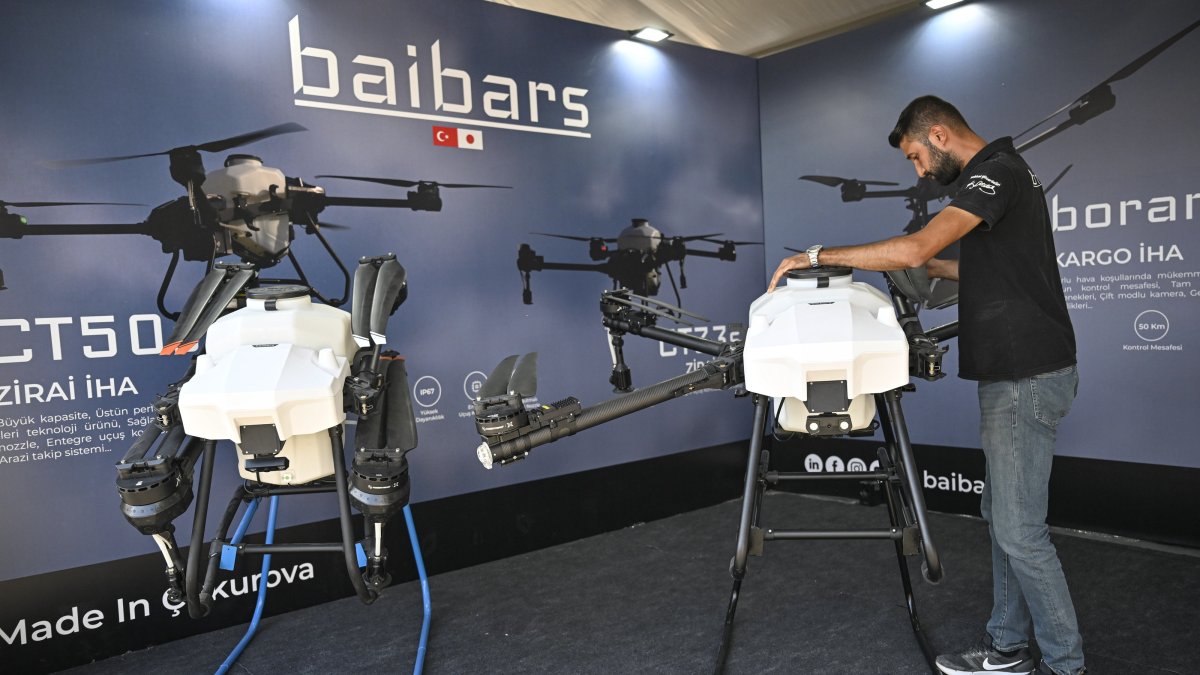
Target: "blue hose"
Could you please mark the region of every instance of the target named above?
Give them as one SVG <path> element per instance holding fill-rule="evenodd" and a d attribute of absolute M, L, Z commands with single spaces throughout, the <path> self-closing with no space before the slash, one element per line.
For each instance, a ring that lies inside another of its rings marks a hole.
<path fill-rule="evenodd" d="M 271 554 L 263 554 L 263 560 L 259 582 L 258 595 L 254 612 L 247 632 L 226 659 L 216 671 L 217 675 L 224 675 L 229 670 L 245 648 L 254 637 L 263 611 L 269 578 Z M 278 495 L 272 495 L 270 501 L 265 543 L 272 544 L 275 530 L 278 507 Z M 239 543 L 257 506 L 259 500 L 255 499 L 247 509 L 242 521 L 237 530 L 231 543 Z"/>
<path fill-rule="evenodd" d="M 418 572 L 422 590 L 424 615 L 418 649 L 413 671 L 414 675 L 421 675 L 425 657 L 431 620 L 431 599 L 426 571 L 409 504 L 405 505 L 403 510 Z"/>
<path fill-rule="evenodd" d="M 240 543 L 246 532 L 252 519 L 255 514 L 261 500 L 261 498 L 256 498 L 249 503 L 245 512 L 230 542 L 231 545 L 236 545 Z"/>

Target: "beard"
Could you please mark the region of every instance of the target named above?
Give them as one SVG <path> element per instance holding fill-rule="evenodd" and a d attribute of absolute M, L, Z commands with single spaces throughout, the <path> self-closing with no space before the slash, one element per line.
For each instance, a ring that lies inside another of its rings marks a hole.
<path fill-rule="evenodd" d="M 955 182 L 961 174 L 960 164 L 957 158 L 949 152 L 934 147 L 927 139 L 925 143 L 930 153 L 930 166 L 927 174 L 941 185 L 946 186 Z"/>

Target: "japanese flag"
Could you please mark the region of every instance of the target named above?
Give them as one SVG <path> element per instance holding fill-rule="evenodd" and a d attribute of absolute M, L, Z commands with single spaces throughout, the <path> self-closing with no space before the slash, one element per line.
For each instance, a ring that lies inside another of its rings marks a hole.
<path fill-rule="evenodd" d="M 479 150 L 483 149 L 482 130 L 435 126 L 432 129 L 434 145 Z"/>

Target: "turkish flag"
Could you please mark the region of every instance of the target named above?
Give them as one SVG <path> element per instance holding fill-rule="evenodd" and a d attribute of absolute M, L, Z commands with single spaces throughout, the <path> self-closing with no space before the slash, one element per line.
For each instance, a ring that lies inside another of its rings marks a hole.
<path fill-rule="evenodd" d="M 438 146 L 453 147 L 468 149 L 483 150 L 482 130 L 464 129 L 450 127 L 432 126 L 433 144 Z"/>

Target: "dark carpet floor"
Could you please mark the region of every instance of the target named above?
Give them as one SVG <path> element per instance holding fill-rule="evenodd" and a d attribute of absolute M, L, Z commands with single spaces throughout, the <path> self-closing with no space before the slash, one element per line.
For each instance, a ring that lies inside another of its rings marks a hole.
<path fill-rule="evenodd" d="M 729 565 L 741 504 L 732 502 L 528 554 L 431 577 L 433 624 L 425 670 L 432 674 L 513 673 L 703 673 L 711 671 L 730 589 Z M 727 673 L 926 673 L 927 667 L 909 626 L 892 544 L 880 541 L 782 542 L 767 542 L 764 557 L 751 559 L 740 602 Z M 1054 536 L 1076 602 L 1090 674 L 1200 673 L 1200 555 L 1056 532 Z M 351 598 L 263 620 L 258 634 L 231 673 L 409 672 L 412 668 L 421 622 L 420 588 L 415 582 L 392 587 L 371 607 Z M 958 651 L 979 641 L 990 605 L 990 574 L 986 525 L 977 519 L 931 514 L 932 528 L 946 568 L 946 580 L 934 587 L 921 580 L 918 561 L 910 559 L 920 617 L 937 651 Z M 237 626 L 68 670 L 74 674 L 214 672 L 245 631 Z M 886 527 L 886 510 L 835 500 L 772 492 L 765 498 L 762 525 L 779 529 Z"/>

